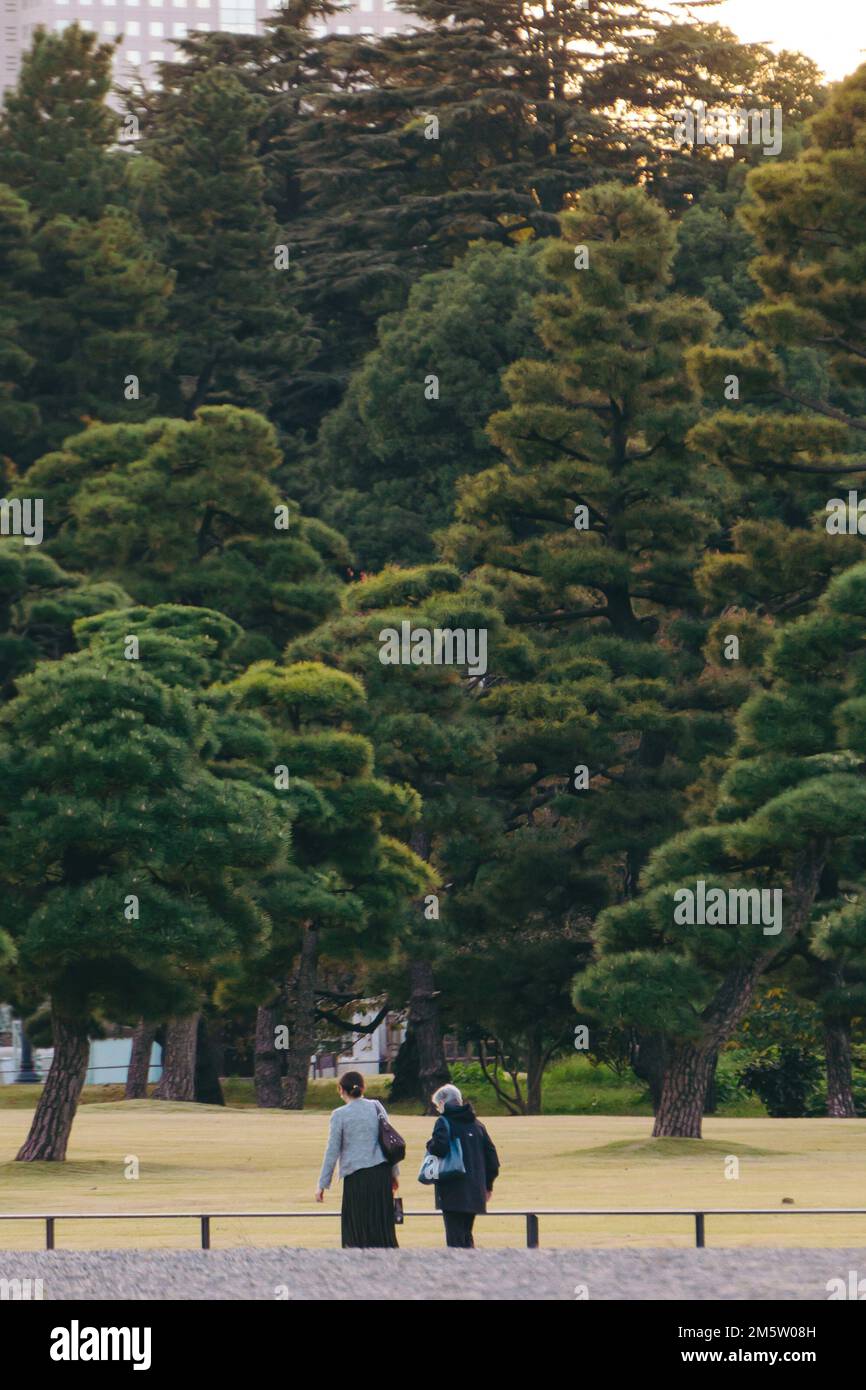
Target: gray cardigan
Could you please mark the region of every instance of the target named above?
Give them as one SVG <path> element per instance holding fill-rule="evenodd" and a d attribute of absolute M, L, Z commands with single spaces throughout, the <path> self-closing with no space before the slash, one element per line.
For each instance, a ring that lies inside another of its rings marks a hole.
<path fill-rule="evenodd" d="M 386 1111 L 379 1101 L 359 1097 L 345 1103 L 331 1113 L 329 1136 L 319 1181 L 319 1189 L 327 1189 L 330 1185 L 336 1163 L 339 1157 L 341 1181 L 359 1169 L 377 1165 L 386 1161 L 379 1142 L 378 1120 L 380 1115 L 387 1117 Z M 399 1168 L 395 1165 L 391 1171 L 396 1176 Z"/>

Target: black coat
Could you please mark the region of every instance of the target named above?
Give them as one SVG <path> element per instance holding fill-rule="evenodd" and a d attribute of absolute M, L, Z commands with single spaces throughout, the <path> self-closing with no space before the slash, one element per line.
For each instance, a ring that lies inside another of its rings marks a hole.
<path fill-rule="evenodd" d="M 476 1117 L 469 1103 L 458 1106 L 449 1102 L 443 1111 L 448 1123 L 441 1116 L 437 1119 L 432 1136 L 426 1146 L 428 1152 L 440 1158 L 446 1157 L 452 1135 L 461 1141 L 466 1173 L 435 1184 L 436 1207 L 440 1210 L 466 1212 L 481 1214 L 486 1212 L 486 1193 L 491 1190 L 499 1171 L 499 1162 L 496 1150 L 484 1126 Z"/>

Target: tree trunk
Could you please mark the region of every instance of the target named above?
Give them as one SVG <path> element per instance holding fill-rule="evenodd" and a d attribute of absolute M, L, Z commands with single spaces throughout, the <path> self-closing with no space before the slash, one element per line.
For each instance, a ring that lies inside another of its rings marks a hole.
<path fill-rule="evenodd" d="M 318 947 L 318 930 L 310 923 L 302 929 L 301 949 L 297 969 L 288 994 L 291 1013 L 290 1044 L 286 1059 L 286 1074 L 283 1082 L 282 1109 L 303 1110 L 309 1075 L 310 1061 L 315 1045 L 315 1012 Z"/>
<path fill-rule="evenodd" d="M 438 1088 L 450 1081 L 450 1072 L 446 1061 L 432 963 L 423 959 L 412 959 L 409 963 L 410 998 L 407 1031 L 413 1034 L 417 1048 L 420 1094 L 419 1098 L 424 1105 L 424 1113 L 433 1115 L 436 1111 L 430 1098 Z"/>
<path fill-rule="evenodd" d="M 84 1083 L 89 1059 L 89 1043 L 84 1022 L 64 1017 L 52 1008 L 53 1041 L 54 1049 L 52 1064 L 38 1103 L 27 1139 L 16 1156 L 17 1161 L 64 1161 L 71 1129 Z"/>
<path fill-rule="evenodd" d="M 654 1114 L 657 1114 L 661 1103 L 667 1057 L 667 1046 L 665 1038 L 659 1034 L 638 1035 L 636 1044 L 631 1051 L 631 1065 L 637 1077 L 648 1086 Z"/>
<path fill-rule="evenodd" d="M 280 1108 L 282 1104 L 282 1073 L 281 1057 L 275 1046 L 275 1032 L 279 1023 L 280 1011 L 276 1005 L 259 1005 L 257 1010 L 256 1021 L 254 1070 L 256 1103 L 259 1108 Z"/>
<path fill-rule="evenodd" d="M 388 1094 L 390 1102 L 407 1100 L 416 1102 L 422 1096 L 419 1076 L 417 1043 L 414 1034 L 407 1031 L 393 1062 L 392 1079 Z"/>
<path fill-rule="evenodd" d="M 199 1012 L 185 1016 L 169 1020 L 166 1029 L 162 1076 L 153 1093 L 153 1098 L 171 1101 L 195 1101 L 195 1077 Z"/>
<path fill-rule="evenodd" d="M 153 1045 L 156 1032 L 156 1025 L 146 1024 L 142 1019 L 134 1031 L 124 1097 L 129 1100 L 145 1099 L 147 1095 L 147 1082 Z"/>
<path fill-rule="evenodd" d="M 430 1098 L 434 1091 L 452 1079 L 445 1055 L 433 966 L 430 960 L 418 953 L 413 954 L 411 944 L 408 968 L 410 992 L 406 1041 L 414 1051 L 417 1060 L 418 1098 L 427 1114 L 437 1114 Z M 429 862 L 432 848 L 432 838 L 428 829 L 421 827 L 414 830 L 410 838 L 410 846 L 415 854 Z M 414 905 L 421 921 L 423 899 L 417 899 Z"/>
<path fill-rule="evenodd" d="M 704 1105 L 704 1114 L 709 1115 L 715 1115 L 717 1108 L 716 1075 L 719 1055 L 718 1049 L 714 1049 L 710 1059 L 710 1069 Z"/>
<path fill-rule="evenodd" d="M 529 1040 L 527 1063 L 527 1090 L 526 1113 L 530 1115 L 541 1115 L 544 1065 L 544 1052 L 540 1038 L 536 1034 L 531 1034 Z"/>
<path fill-rule="evenodd" d="M 219 1035 L 218 1024 L 206 1020 L 204 1016 L 200 1014 L 198 1023 L 194 1080 L 194 1098 L 196 1102 L 224 1106 L 225 1102 L 220 1080 L 222 1056 L 223 1051 Z"/>
<path fill-rule="evenodd" d="M 703 1036 L 698 1042 L 672 1047 L 670 1062 L 666 1070 L 662 1097 L 653 1131 L 653 1137 L 701 1138 L 701 1120 L 714 1058 L 723 1043 L 731 1036 L 750 1006 L 758 978 L 777 955 L 784 942 L 792 939 L 807 919 L 814 903 L 826 854 L 818 844 L 812 844 L 792 877 L 785 923 L 785 936 L 750 964 L 729 971 L 702 1016 Z"/>
<path fill-rule="evenodd" d="M 665 1076 L 663 1092 L 653 1131 L 653 1137 L 702 1138 L 701 1124 L 705 1098 L 712 1065 L 712 1050 L 687 1044 L 673 1047 Z"/>
<path fill-rule="evenodd" d="M 672 1046 L 665 1074 L 662 1096 L 653 1131 L 653 1137 L 700 1138 L 702 1117 L 709 1084 L 720 1046 L 732 1033 L 748 1010 L 759 975 L 769 957 L 765 957 L 749 966 L 731 970 L 723 980 L 713 999 L 703 1013 L 704 1035 L 700 1041 Z"/>
<path fill-rule="evenodd" d="M 853 1095 L 850 1035 L 850 1024 L 842 1021 L 825 1021 L 824 1033 L 827 1091 L 827 1116 L 853 1118 L 856 1114 Z"/>

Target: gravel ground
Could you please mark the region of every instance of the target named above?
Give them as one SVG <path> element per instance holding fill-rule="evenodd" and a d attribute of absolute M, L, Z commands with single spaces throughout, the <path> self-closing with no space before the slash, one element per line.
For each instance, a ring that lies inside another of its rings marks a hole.
<path fill-rule="evenodd" d="M 239 1300 L 257 1299 L 417 1301 L 455 1298 L 476 1301 L 510 1299 L 532 1300 L 619 1299 L 827 1300 L 829 1279 L 842 1279 L 847 1289 L 850 1270 L 866 1277 L 866 1249 L 593 1250 L 355 1251 L 238 1248 L 224 1251 L 141 1252 L 113 1251 L 0 1252 L 0 1279 L 42 1279 L 44 1299 Z"/>

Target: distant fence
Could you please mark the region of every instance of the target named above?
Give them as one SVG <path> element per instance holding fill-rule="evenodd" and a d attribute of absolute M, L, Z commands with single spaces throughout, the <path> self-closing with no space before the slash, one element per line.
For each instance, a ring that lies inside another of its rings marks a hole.
<path fill-rule="evenodd" d="M 781 1208 L 659 1209 L 574 1209 L 498 1210 L 488 1213 L 488 1218 L 523 1217 L 526 1224 L 526 1249 L 539 1249 L 540 1217 L 628 1217 L 639 1216 L 662 1217 L 686 1217 L 694 1221 L 695 1248 L 704 1248 L 706 1243 L 705 1217 L 754 1215 L 771 1216 L 844 1215 L 866 1215 L 866 1208 Z M 211 1221 L 236 1219 L 247 1220 L 338 1219 L 340 1211 L 310 1212 L 284 1211 L 256 1212 L 232 1212 L 193 1213 L 164 1212 L 130 1213 L 0 1213 L 0 1221 L 45 1222 L 45 1249 L 55 1250 L 55 1232 L 58 1221 L 122 1220 L 141 1221 L 149 1220 L 194 1221 L 200 1222 L 200 1243 L 203 1250 L 211 1249 Z M 442 1214 L 434 1210 L 405 1212 L 406 1219 L 438 1217 Z"/>

